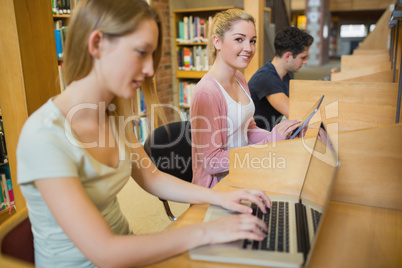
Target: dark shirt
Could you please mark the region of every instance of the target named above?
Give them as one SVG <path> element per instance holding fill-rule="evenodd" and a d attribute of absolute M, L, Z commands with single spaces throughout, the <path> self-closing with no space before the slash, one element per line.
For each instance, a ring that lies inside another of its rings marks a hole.
<path fill-rule="evenodd" d="M 268 61 L 268 63 L 259 69 L 251 78 L 248 84 L 250 91 L 255 107 L 255 111 L 254 118 L 258 127 L 271 131 L 273 127 L 281 121 L 283 115 L 274 108 L 268 101 L 266 97 L 272 94 L 279 93 L 285 93 L 289 98 L 289 80 L 293 78 L 293 73 L 288 73 L 284 76 L 282 81 L 272 63 Z"/>

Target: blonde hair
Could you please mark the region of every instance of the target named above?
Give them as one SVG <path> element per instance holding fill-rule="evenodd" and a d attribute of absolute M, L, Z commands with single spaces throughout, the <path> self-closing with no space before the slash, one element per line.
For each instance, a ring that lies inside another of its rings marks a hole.
<path fill-rule="evenodd" d="M 216 58 L 217 52 L 215 47 L 213 43 L 213 37 L 216 36 L 220 39 L 223 40 L 226 32 L 229 31 L 234 23 L 241 20 L 248 21 L 252 22 L 255 26 L 255 21 L 252 15 L 243 10 L 234 8 L 235 9 L 229 9 L 218 13 L 214 16 L 209 32 L 208 43 L 209 61 L 212 65 Z"/>
<path fill-rule="evenodd" d="M 90 35 L 94 30 L 98 30 L 103 33 L 105 37 L 111 39 L 120 37 L 134 32 L 143 20 L 150 19 L 155 21 L 159 30 L 158 43 L 156 50 L 153 54 L 154 70 L 155 74 L 159 65 L 162 54 L 162 27 L 161 20 L 158 13 L 155 8 L 151 7 L 143 0 L 80 0 L 72 15 L 69 25 L 64 53 L 64 68 L 65 80 L 67 85 L 88 75 L 92 69 L 93 59 L 88 50 L 88 40 Z M 147 77 L 141 86 L 149 112 L 152 104 L 159 103 L 156 90 L 154 86 L 152 77 Z M 132 101 L 116 97 L 112 102 L 116 105 L 115 114 L 127 118 L 133 115 Z M 157 115 L 163 122 L 167 122 L 165 116 L 159 108 Z M 132 135 L 134 130 L 126 127 L 126 135 Z"/>

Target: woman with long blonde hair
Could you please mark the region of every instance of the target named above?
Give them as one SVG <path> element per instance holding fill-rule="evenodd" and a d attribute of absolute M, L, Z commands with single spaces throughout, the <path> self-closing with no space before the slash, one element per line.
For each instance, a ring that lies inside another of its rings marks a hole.
<path fill-rule="evenodd" d="M 18 182 L 26 200 L 34 238 L 36 267 L 128 267 L 152 264 L 201 245 L 227 242 L 239 239 L 263 240 L 267 226 L 251 214 L 251 208 L 241 204 L 242 199 L 258 204 L 265 212 L 265 205 L 270 206 L 270 201 L 262 191 L 240 190 L 228 192 L 215 191 L 185 182 L 157 170 L 153 164 L 142 167 L 140 159 L 151 162 L 133 134 L 131 101 L 140 85 L 149 103 L 154 103 L 157 98 L 151 82 L 159 63 L 162 43 L 161 21 L 156 11 L 143 0 L 80 0 L 70 20 L 65 53 L 65 69 L 67 88 L 59 95 L 52 98 L 29 117 L 21 133 L 17 150 L 18 172 Z M 243 213 L 208 223 L 202 223 L 148 235 L 133 235 L 127 220 L 120 209 L 116 195 L 131 177 L 145 190 L 158 197 L 179 202 L 196 203 L 210 203 Z"/>
<path fill-rule="evenodd" d="M 253 117 L 255 109 L 246 80 L 240 71 L 248 66 L 255 53 L 257 39 L 254 18 L 244 10 L 236 9 L 229 9 L 216 14 L 213 19 L 210 29 L 208 48 L 210 55 L 211 68 L 197 84 L 191 103 L 190 112 L 192 135 L 192 151 L 193 183 L 210 188 L 217 184 L 229 171 L 229 149 L 260 143 L 270 143 L 285 140 L 301 120 L 287 120 L 279 124 L 270 132 L 264 130 L 257 127 Z"/>

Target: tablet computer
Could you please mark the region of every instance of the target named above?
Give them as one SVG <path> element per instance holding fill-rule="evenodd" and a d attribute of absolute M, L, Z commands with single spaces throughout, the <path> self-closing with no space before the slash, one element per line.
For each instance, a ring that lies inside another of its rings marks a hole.
<path fill-rule="evenodd" d="M 305 115 L 302 120 L 299 124 L 299 127 L 295 129 L 292 133 L 290 138 L 288 139 L 294 139 L 300 132 L 305 126 L 307 126 L 310 120 L 319 109 L 320 106 L 324 98 L 324 95 L 317 100 L 317 101 Z"/>

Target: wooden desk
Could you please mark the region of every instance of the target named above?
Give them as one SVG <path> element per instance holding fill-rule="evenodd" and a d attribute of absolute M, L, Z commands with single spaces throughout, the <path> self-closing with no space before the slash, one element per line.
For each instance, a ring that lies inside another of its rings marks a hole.
<path fill-rule="evenodd" d="M 331 201 L 321 227 L 311 259 L 309 263 L 308 267 L 340 267 L 344 268 L 351 267 L 402 267 L 402 210 L 385 209 L 368 206 Z"/>
<path fill-rule="evenodd" d="M 311 120 L 311 122 L 323 121 L 336 127 L 341 131 L 348 131 L 380 126 L 388 124 L 394 124 L 396 116 L 396 108 L 398 93 L 398 84 L 394 83 L 378 83 L 323 81 L 295 80 L 290 80 L 289 118 L 294 119 L 298 119 L 306 113 L 322 95 L 326 95 L 320 107 L 320 112 L 316 113 Z M 334 127 L 328 126 L 329 130 Z"/>
<path fill-rule="evenodd" d="M 402 267 L 402 222 L 401 191 L 402 181 L 401 177 L 402 133 L 402 124 L 343 133 L 339 135 L 339 147 L 341 164 L 335 184 L 334 192 L 332 197 L 338 200 L 329 202 L 328 208 L 323 218 L 315 246 L 307 266 L 312 268 L 333 267 Z M 269 151 L 274 150 L 279 156 L 288 157 L 293 156 L 292 161 L 288 158 L 289 164 L 283 174 L 291 174 L 296 171 L 306 169 L 303 166 L 305 153 L 299 147 L 309 143 L 309 138 L 304 142 L 300 139 L 276 143 L 275 147 L 271 146 L 266 147 L 265 151 L 258 148 L 238 148 L 231 152 L 231 163 L 236 152 L 243 154 L 250 153 L 250 157 L 264 156 Z M 209 262 L 191 260 L 187 252 L 156 264 L 145 267 L 160 268 L 206 268 L 243 268 L 251 266 Z M 208 205 L 192 205 L 176 222 L 171 224 L 168 228 L 176 228 L 202 222 Z M 264 171 L 257 168 L 248 169 L 248 182 L 250 186 L 260 184 L 262 189 L 268 189 L 279 192 L 286 189 L 279 187 L 275 188 L 267 186 L 280 182 L 275 176 L 257 177 Z M 216 185 L 214 189 L 225 191 L 233 190 L 241 186 L 234 187 L 235 183 L 240 183 L 238 174 L 245 171 L 244 166 L 237 169 L 232 163 L 229 175 Z M 22 263 L 6 258 L 0 260 L 0 267 L 31 267 Z M 294 184 L 287 193 L 291 194 L 299 188 L 297 179 L 293 178 Z M 370 167 L 358 177 L 354 175 L 366 167 Z M 278 168 L 276 175 L 281 175 Z M 374 188 L 378 188 L 374 195 Z M 301 158 L 298 164 L 297 157 Z M 383 207 L 375 207 L 376 204 Z M 386 185 L 381 186 L 381 182 Z"/>
<path fill-rule="evenodd" d="M 368 65 L 358 69 L 343 71 L 336 73 L 331 73 L 331 81 L 359 82 L 372 82 L 393 83 L 393 71 L 391 66 L 391 62 L 387 62 L 380 64 L 374 64 Z"/>
<path fill-rule="evenodd" d="M 331 201 L 322 223 L 319 235 L 310 261 L 308 267 L 320 268 L 325 267 L 332 267 L 336 268 L 343 267 L 402 267 L 402 243 L 402 211 L 398 210 L 386 209 L 340 202 Z M 202 268 L 208 268 L 251 267 L 249 266 L 199 261 L 191 260 L 187 252 L 163 262 L 146 267 L 159 268 L 181 267 Z M 202 222 L 208 206 L 206 203 L 202 205 L 193 205 L 175 222 L 168 228 L 177 228 L 188 225 Z M 216 188 L 222 190 L 229 190 L 236 189 L 229 186 L 228 183 L 230 175 L 216 185 Z M 252 266 L 257 268 L 260 266 Z"/>
<path fill-rule="evenodd" d="M 402 222 L 401 189 L 402 183 L 401 170 L 402 144 L 402 124 L 388 126 L 339 134 L 339 146 L 341 165 L 338 170 L 333 196 L 337 199 L 329 202 L 327 211 L 323 218 L 316 244 L 306 266 L 315 268 L 330 267 L 402 267 Z M 247 180 L 244 185 L 279 191 L 285 190 L 281 187 L 272 188 L 281 180 L 268 174 L 263 178 L 259 177 L 263 171 L 258 168 L 248 169 L 240 168 L 236 169 L 232 164 L 229 175 L 216 185 L 214 189 L 226 191 L 238 188 L 240 181 L 238 173 L 248 172 Z M 184 253 L 166 261 L 147 267 L 190 267 L 194 268 L 209 267 L 219 268 L 240 267 L 252 267 L 222 263 L 195 261 L 190 259 L 188 253 Z M 177 221 L 168 228 L 176 228 L 202 222 L 208 205 L 192 205 Z M 301 149 L 297 147 L 303 144 L 299 138 L 298 140 L 279 142 L 273 147 L 269 147 L 265 150 L 273 150 L 279 155 L 287 157 L 292 155 L 292 146 L 294 157 L 304 157 Z M 235 153 L 241 154 L 250 153 L 250 157 L 264 156 L 264 151 L 257 148 L 253 149 L 237 148 L 231 154 L 231 164 Z M 291 175 L 296 169 L 303 170 L 303 160 L 298 164 L 288 165 L 288 169 L 283 170 L 284 174 Z M 297 180 L 293 178 L 294 185 L 286 193 L 291 194 L 299 188 Z M 367 167 L 367 172 L 361 172 L 362 176 L 353 176 Z M 276 171 L 275 175 L 280 176 L 280 172 Z M 387 185 L 381 187 L 381 182 Z M 386 197 L 385 201 L 378 200 Z M 384 173 L 384 177 L 377 176 Z M 292 158 L 292 163 L 297 158 Z M 373 192 L 374 187 L 378 190 Z"/>

